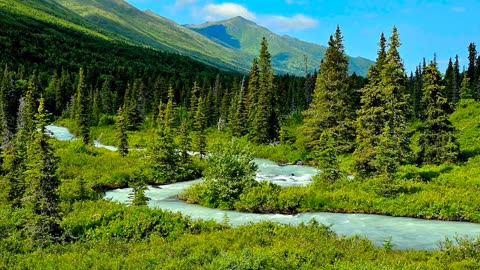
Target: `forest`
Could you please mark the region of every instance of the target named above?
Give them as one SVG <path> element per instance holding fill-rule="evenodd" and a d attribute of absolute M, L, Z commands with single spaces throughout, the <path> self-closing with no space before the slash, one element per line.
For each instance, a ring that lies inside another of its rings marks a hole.
<path fill-rule="evenodd" d="M 374 214 L 431 219 L 480 222 L 478 190 L 480 181 L 480 59 L 474 43 L 466 44 L 469 65 L 460 70 L 458 56 L 453 56 L 444 72 L 439 70 L 433 54 L 431 60 L 421 59 L 415 72 L 406 74 L 399 50 L 401 37 L 394 26 L 388 38 L 380 33 L 377 58 L 364 78 L 349 71 L 340 27 L 330 36 L 325 57 L 316 71 L 303 77 L 274 74 L 267 39 L 259 40 L 260 49 L 248 75 L 221 70 L 178 55 L 108 39 L 53 21 L 42 21 L 1 8 L 0 52 L 0 268 L 55 269 L 273 269 L 392 269 L 477 269 L 480 265 L 479 239 L 459 237 L 442 241 L 435 250 L 398 250 L 387 241 L 380 247 L 364 237 L 336 235 L 329 227 L 314 220 L 297 226 L 263 222 L 233 227 L 226 221 L 198 220 L 165 210 L 148 207 L 147 186 L 204 178 L 179 194 L 182 200 L 207 207 L 258 213 L 296 213 L 317 211 Z M 254 156 L 288 164 L 309 164 L 321 171 L 308 186 L 283 188 L 273 183 L 255 181 Z M 103 199 L 105 191 L 123 187 L 132 187 L 128 205 Z M 79 140 L 60 141 L 49 136 L 47 125 L 52 124 L 69 128 Z M 118 151 L 95 148 L 94 141 L 116 146 Z"/>

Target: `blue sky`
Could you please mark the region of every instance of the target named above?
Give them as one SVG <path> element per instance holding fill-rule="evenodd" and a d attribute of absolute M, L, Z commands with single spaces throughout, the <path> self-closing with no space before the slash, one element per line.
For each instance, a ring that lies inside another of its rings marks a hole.
<path fill-rule="evenodd" d="M 333 33 L 337 24 L 341 27 L 347 54 L 354 56 L 361 56 L 374 60 L 376 57 L 377 45 L 381 31 L 389 36 L 393 25 L 397 25 L 402 45 L 400 50 L 407 72 L 414 70 L 423 57 L 431 60 L 436 52 L 440 70 L 444 72 L 449 58 L 459 54 L 460 66 L 467 65 L 467 47 L 470 42 L 474 42 L 480 52 L 480 1 L 400 1 L 378 0 L 363 1 L 321 0 L 231 0 L 227 1 L 215 0 L 126 0 L 141 10 L 149 9 L 180 24 L 194 24 L 230 18 L 236 16 L 242 16 L 279 34 L 286 34 L 310 42 L 326 45 L 329 35 Z"/>

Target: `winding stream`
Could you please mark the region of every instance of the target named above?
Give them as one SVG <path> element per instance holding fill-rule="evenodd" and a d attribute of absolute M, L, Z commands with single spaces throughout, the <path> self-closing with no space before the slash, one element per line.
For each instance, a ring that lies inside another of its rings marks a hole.
<path fill-rule="evenodd" d="M 349 214 L 318 212 L 293 215 L 275 214 L 263 214 L 245 213 L 207 208 L 197 205 L 188 204 L 176 198 L 180 191 L 199 180 L 171 184 L 158 187 L 149 187 L 146 194 L 150 199 L 149 206 L 156 207 L 184 214 L 196 219 L 211 219 L 222 222 L 226 217 L 230 224 L 234 226 L 265 220 L 296 225 L 302 222 L 308 222 L 313 218 L 319 222 L 327 225 L 331 225 L 331 229 L 340 235 L 350 236 L 357 234 L 368 238 L 378 245 L 389 239 L 395 248 L 404 249 L 436 249 L 439 241 L 445 240 L 446 236 L 452 240 L 456 235 L 463 236 L 476 237 L 480 235 L 480 224 L 461 222 L 440 221 L 366 214 Z M 307 166 L 293 165 L 281 166 L 271 161 L 263 159 L 255 159 L 255 163 L 258 165 L 257 180 L 270 180 L 282 186 L 306 185 L 311 181 L 311 177 L 317 173 L 317 169 Z M 127 202 L 130 188 L 107 191 L 105 198 L 121 202 Z M 73 140 L 73 135 L 65 128 L 53 126 L 46 127 L 58 140 Z M 98 143 L 97 146 L 113 150 L 117 148 Z"/>

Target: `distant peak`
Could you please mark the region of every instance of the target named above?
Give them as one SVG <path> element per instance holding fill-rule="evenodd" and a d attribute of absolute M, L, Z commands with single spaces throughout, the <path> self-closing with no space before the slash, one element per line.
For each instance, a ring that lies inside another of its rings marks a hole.
<path fill-rule="evenodd" d="M 230 19 L 226 20 L 227 21 L 236 22 L 247 23 L 251 24 L 255 24 L 255 23 L 241 16 L 237 16 L 235 17 L 234 17 Z"/>

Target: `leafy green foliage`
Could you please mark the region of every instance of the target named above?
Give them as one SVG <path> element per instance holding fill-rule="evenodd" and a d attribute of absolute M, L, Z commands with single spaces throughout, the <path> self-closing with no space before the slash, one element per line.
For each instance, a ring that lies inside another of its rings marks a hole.
<path fill-rule="evenodd" d="M 212 146 L 210 155 L 207 161 L 207 166 L 204 172 L 204 176 L 205 180 L 199 184 L 193 186 L 179 196 L 184 200 L 200 202 L 199 203 L 215 207 L 232 208 L 234 203 L 239 197 L 245 189 L 256 184 L 256 182 L 253 178 L 256 171 L 256 166 L 253 162 L 253 157 L 252 153 L 248 148 L 244 148 L 233 139 L 225 144 L 217 144 Z"/>

